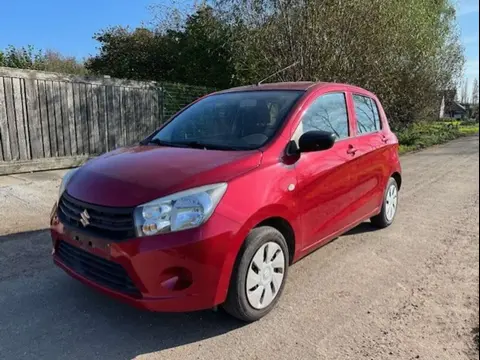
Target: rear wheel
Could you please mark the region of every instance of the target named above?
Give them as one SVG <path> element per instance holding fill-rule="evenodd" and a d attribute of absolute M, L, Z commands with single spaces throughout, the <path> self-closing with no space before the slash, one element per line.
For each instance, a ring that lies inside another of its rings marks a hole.
<path fill-rule="evenodd" d="M 385 193 L 381 211 L 378 215 L 371 218 L 371 223 L 379 228 L 385 228 L 391 225 L 394 221 L 397 212 L 398 204 L 398 184 L 394 178 L 390 178 L 387 185 Z"/>
<path fill-rule="evenodd" d="M 252 230 L 246 239 L 238 257 L 232 277 L 226 301 L 222 307 L 230 314 L 239 319 L 248 322 L 256 321 L 271 311 L 279 299 L 283 290 L 288 270 L 288 248 L 284 237 L 277 229 L 267 226 L 263 226 Z"/>

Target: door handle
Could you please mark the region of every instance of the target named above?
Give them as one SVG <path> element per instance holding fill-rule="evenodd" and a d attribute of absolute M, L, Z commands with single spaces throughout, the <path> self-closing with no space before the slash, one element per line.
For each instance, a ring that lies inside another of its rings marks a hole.
<path fill-rule="evenodd" d="M 349 145 L 348 149 L 347 150 L 347 154 L 354 155 L 355 155 L 358 150 L 352 145 Z"/>

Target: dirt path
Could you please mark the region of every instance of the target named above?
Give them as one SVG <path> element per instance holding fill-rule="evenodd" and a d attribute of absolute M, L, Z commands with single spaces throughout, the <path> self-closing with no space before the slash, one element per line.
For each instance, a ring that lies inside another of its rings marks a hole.
<path fill-rule="evenodd" d="M 382 231 L 374 231 L 365 224 L 312 254 L 292 267 L 285 293 L 276 310 L 259 322 L 244 327 L 223 314 L 208 311 L 188 314 L 154 314 L 137 311 L 94 292 L 70 278 L 51 264 L 49 238 L 46 231 L 35 231 L 45 226 L 58 184 L 58 179 L 26 181 L 8 185 L 0 179 L 0 340 L 0 359 L 45 359 L 269 359 L 469 359 L 475 356 L 473 327 L 478 329 L 479 261 L 479 148 L 478 136 L 452 142 L 446 145 L 403 157 L 404 178 L 399 215 L 394 226 Z"/>

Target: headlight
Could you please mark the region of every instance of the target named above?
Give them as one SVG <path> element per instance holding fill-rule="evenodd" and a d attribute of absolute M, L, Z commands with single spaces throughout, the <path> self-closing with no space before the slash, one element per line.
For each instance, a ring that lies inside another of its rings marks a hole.
<path fill-rule="evenodd" d="M 79 168 L 74 168 L 76 169 L 72 169 L 65 174 L 62 179 L 59 190 L 59 199 L 65 190 L 68 183 L 73 175 L 78 169 Z"/>
<path fill-rule="evenodd" d="M 198 227 L 209 219 L 227 189 L 227 183 L 220 183 L 191 189 L 158 199 L 140 206 L 135 209 L 134 214 L 136 233 L 138 237 L 147 236 L 183 230 Z"/>

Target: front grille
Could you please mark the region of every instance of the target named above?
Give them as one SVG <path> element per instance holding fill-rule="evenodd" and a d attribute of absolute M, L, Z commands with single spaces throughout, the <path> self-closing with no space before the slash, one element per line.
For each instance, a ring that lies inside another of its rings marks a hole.
<path fill-rule="evenodd" d="M 113 241 L 117 241 L 135 237 L 133 214 L 134 208 L 123 208 L 107 207 L 86 203 L 76 199 L 64 192 L 59 201 L 59 209 L 58 214 L 61 221 L 65 224 L 76 228 L 91 235 L 109 239 Z M 85 226 L 81 223 L 81 213 L 87 210 L 89 218 L 89 224 Z"/>
<path fill-rule="evenodd" d="M 133 283 L 123 267 L 119 264 L 107 260 L 92 254 L 77 247 L 73 246 L 66 242 L 60 241 L 56 250 L 56 254 L 62 263 L 80 275 L 101 285 L 116 291 L 136 297 L 140 297 L 140 293 Z"/>

